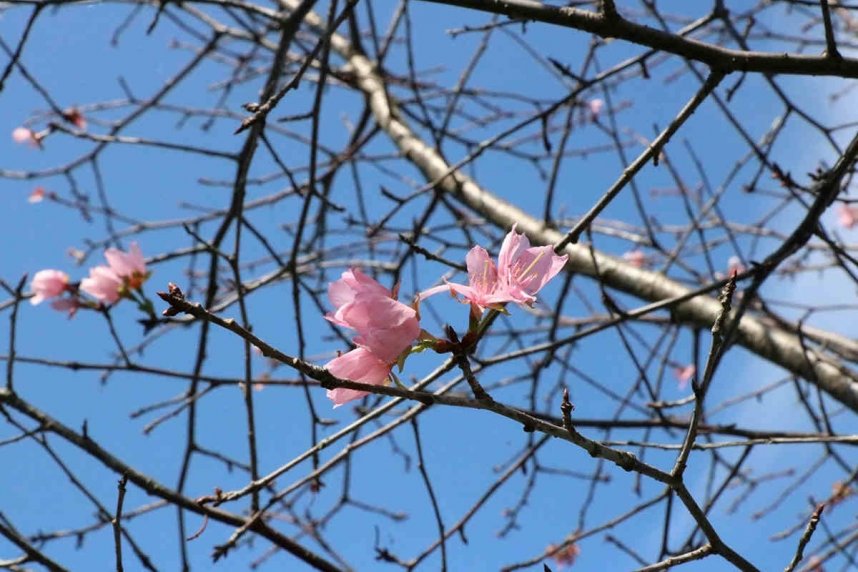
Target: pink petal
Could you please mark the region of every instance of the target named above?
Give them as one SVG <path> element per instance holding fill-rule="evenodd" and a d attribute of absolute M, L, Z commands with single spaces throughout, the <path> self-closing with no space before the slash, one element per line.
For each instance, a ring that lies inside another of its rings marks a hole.
<path fill-rule="evenodd" d="M 559 256 L 554 254 L 552 246 L 528 248 L 513 264 L 513 268 L 509 278 L 511 286 L 515 286 L 526 294 L 532 297 L 545 286 L 545 284 L 560 272 L 568 259 L 567 255 Z"/>
<path fill-rule="evenodd" d="M 127 253 L 115 248 L 110 248 L 106 250 L 104 254 L 110 268 L 117 276 L 130 278 L 136 274 L 143 275 L 146 273 L 146 266 L 140 249 L 138 243 L 132 243 Z"/>
<path fill-rule="evenodd" d="M 31 304 L 36 305 L 40 303 L 46 299 L 58 296 L 64 292 L 67 287 L 69 279 L 68 275 L 62 271 L 50 269 L 38 271 L 34 276 L 31 285 L 31 289 L 34 295 L 30 300 Z"/>
<path fill-rule="evenodd" d="M 498 284 L 498 272 L 497 268 L 486 250 L 480 246 L 474 246 L 468 253 L 466 257 L 466 262 L 468 270 L 469 284 L 473 290 L 484 295 L 489 295 L 494 291 Z"/>
<path fill-rule="evenodd" d="M 326 315 L 327 319 L 339 325 L 346 327 L 354 327 L 346 323 L 343 318 L 343 307 L 354 301 L 356 295 L 360 293 L 369 293 L 384 297 L 391 297 L 391 292 L 379 283 L 356 268 L 352 268 L 342 274 L 340 279 L 331 283 L 328 289 L 328 294 L 335 311 Z"/>
<path fill-rule="evenodd" d="M 119 292 L 123 285 L 122 279 L 110 268 L 106 266 L 98 266 L 90 269 L 90 276 L 82 280 L 80 286 L 80 290 L 92 296 L 98 300 L 107 303 L 114 303 L 119 300 Z"/>
<path fill-rule="evenodd" d="M 376 295 L 372 293 L 357 294 L 354 301 L 343 308 L 343 320 L 351 327 L 358 331 L 359 335 L 355 337 L 355 343 L 371 351 L 379 358 L 388 362 L 395 360 L 419 335 L 419 323 L 414 309 L 393 299 Z"/>
<path fill-rule="evenodd" d="M 423 300 L 434 295 L 446 292 L 455 295 L 455 292 L 452 287 L 455 286 L 465 288 L 469 288 L 462 285 L 451 283 L 446 283 L 441 285 L 440 285 L 429 288 L 419 293 L 417 296 L 418 299 Z"/>
<path fill-rule="evenodd" d="M 324 367 L 333 375 L 339 378 L 357 382 L 375 385 L 384 385 L 389 375 L 391 369 L 389 365 L 364 348 L 356 348 L 328 362 Z M 348 402 L 365 396 L 368 392 L 342 388 L 336 388 L 327 391 L 327 397 L 333 401 L 335 408 Z"/>
<path fill-rule="evenodd" d="M 51 304 L 51 307 L 55 310 L 68 313 L 68 317 L 72 318 L 75 314 L 80 306 L 79 300 L 76 298 L 70 298 L 67 297 L 54 300 Z"/>
<path fill-rule="evenodd" d="M 530 247 L 530 243 L 527 237 L 523 234 L 516 233 L 516 225 L 514 224 L 510 232 L 506 235 L 502 244 L 498 259 L 498 274 L 503 278 L 507 278 L 510 274 L 512 267 L 515 262 L 521 255 L 525 251 Z"/>

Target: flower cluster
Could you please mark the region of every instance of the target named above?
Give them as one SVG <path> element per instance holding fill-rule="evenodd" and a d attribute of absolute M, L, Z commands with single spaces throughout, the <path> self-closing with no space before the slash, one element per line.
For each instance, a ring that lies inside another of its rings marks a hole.
<path fill-rule="evenodd" d="M 149 275 L 140 248 L 136 243 L 132 243 L 128 253 L 115 248 L 110 248 L 105 251 L 106 265 L 100 265 L 90 269 L 89 276 L 76 285 L 70 283 L 69 276 L 63 271 L 52 269 L 41 270 L 34 275 L 31 285 L 32 296 L 30 302 L 35 305 L 53 297 L 52 308 L 62 311 L 68 311 L 71 316 L 82 306 L 95 306 L 94 302 L 89 302 L 81 298 L 80 294 L 84 292 L 100 304 L 114 304 L 124 297 L 133 298 L 133 292 L 140 289 Z"/>
<path fill-rule="evenodd" d="M 351 269 L 330 285 L 328 295 L 335 310 L 325 317 L 331 322 L 358 331 L 354 341 L 356 348 L 328 362 L 325 366 L 332 375 L 343 379 L 376 385 L 387 384 L 393 366 L 402 361 L 413 349 L 412 344 L 419 337 L 433 339 L 429 334 L 421 333 L 417 311 L 412 307 L 396 301 L 394 293 L 357 269 Z M 468 284 L 447 283 L 422 292 L 418 300 L 446 291 L 461 297 L 479 314 L 485 309 L 502 310 L 508 302 L 530 306 L 535 302 L 537 292 L 563 268 L 568 256 L 557 256 L 550 246 L 532 247 L 524 234 L 517 233 L 514 227 L 503 241 L 497 265 L 482 246 L 474 246 L 467 255 Z M 366 392 L 342 388 L 327 391 L 335 407 L 364 396 Z"/>
<path fill-rule="evenodd" d="M 353 341 L 358 347 L 330 361 L 325 366 L 331 374 L 344 379 L 376 385 L 384 385 L 389 378 L 391 370 L 401 354 L 409 348 L 420 332 L 419 324 L 416 310 L 396 300 L 392 292 L 356 268 L 343 273 L 340 279 L 330 284 L 328 294 L 335 311 L 325 316 L 330 322 L 358 331 Z M 364 396 L 366 392 L 343 388 L 328 390 L 327 395 L 333 402 L 335 407 Z"/>

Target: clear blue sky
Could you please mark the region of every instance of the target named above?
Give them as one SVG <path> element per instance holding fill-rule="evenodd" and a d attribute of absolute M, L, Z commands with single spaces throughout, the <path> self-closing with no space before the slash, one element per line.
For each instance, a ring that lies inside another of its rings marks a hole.
<path fill-rule="evenodd" d="M 133 7 L 118 4 L 62 8 L 39 19 L 24 53 L 24 65 L 66 106 L 122 99 L 121 76 L 138 97 L 145 97 L 189 60 L 189 53 L 170 44 L 188 37 L 165 17 L 149 37 L 144 34 L 152 13 L 147 7 L 114 48 L 109 45 L 114 29 Z M 174 419 L 147 435 L 142 429 L 154 416 L 128 417 L 137 408 L 182 394 L 186 381 L 119 372 L 103 383 L 99 374 L 18 363 L 15 387 L 37 406 L 75 429 L 86 421 L 90 435 L 123 460 L 168 485 L 174 486 L 184 438 L 185 417 Z M 325 531 L 355 570 L 381 569 L 371 549 L 376 539 L 403 558 L 414 556 L 436 537 L 435 522 L 419 475 L 383 438 L 358 452 L 352 465 L 352 488 L 359 500 L 409 514 L 401 523 L 356 509 L 344 510 Z M 497 467 L 517 456 L 528 438 L 517 425 L 485 413 L 438 408 L 419 418 L 426 460 L 447 526 L 457 521 L 497 475 Z M 455 570 L 487 570 L 530 557 L 574 531 L 587 482 L 543 474 L 519 519 L 519 528 L 500 540 L 494 535 L 505 525 L 504 511 L 516 504 L 529 475 L 518 474 L 494 496 L 467 528 L 468 545 L 455 536 L 448 544 Z M 112 207 L 137 219 L 161 221 L 189 215 L 186 204 L 222 209 L 231 198 L 228 188 L 200 184 L 200 178 L 230 180 L 233 168 L 224 161 L 132 146 L 115 147 L 99 163 Z M 62 268 L 78 279 L 86 275 L 65 252 L 106 237 L 101 217 L 89 223 L 75 212 L 50 203 L 29 204 L 26 198 L 37 184 L 68 198 L 69 182 L 61 176 L 32 181 L 0 180 L 0 277 L 9 284 L 42 268 Z M 0 510 L 24 533 L 84 526 L 92 521 L 93 509 L 42 451 L 27 441 L 0 449 Z M 68 320 L 44 306 L 20 309 L 18 351 L 24 357 L 109 363 L 113 349 L 104 320 L 88 311 Z M 725 513 L 733 495 L 711 516 L 728 543 L 766 571 L 785 566 L 794 550 L 794 541 L 769 543 L 768 536 L 790 525 L 808 502 L 795 494 L 770 517 L 758 522 L 749 517 L 781 493 L 783 481 L 777 481 L 732 516 Z M 412 3 L 418 70 L 445 66 L 432 79 L 452 86 L 477 44 L 476 34 L 450 38 L 445 29 L 487 23 L 488 17 L 428 4 Z M 256 394 L 261 469 L 266 473 L 303 451 L 309 443 L 307 413 L 300 389 L 268 387 Z M 499 32 L 489 58 L 476 70 L 475 85 L 547 98 L 557 96 L 557 79 L 538 70 L 518 45 Z M 571 216 L 582 214 L 622 171 L 614 153 L 598 153 L 570 159 L 561 174 L 557 206 Z M 200 401 L 200 443 L 245 460 L 244 413 L 239 390 L 224 386 Z M 661 70 L 656 81 L 634 81 L 636 109 L 619 114 L 625 124 L 646 135 L 665 125 L 698 87 L 687 75 L 665 86 Z M 176 129 L 176 115 L 159 112 L 132 125 L 123 134 L 238 150 L 245 137 L 232 135 L 236 121 L 221 121 L 203 133 L 204 119 L 193 118 Z M 719 183 L 740 153 L 731 149 L 742 144 L 711 104 L 704 105 L 684 130 Z M 545 188 L 533 169 L 489 152 L 474 173 L 481 184 L 539 216 L 543 204 L 530 204 L 530 190 Z M 253 299 L 254 333 L 289 354 L 297 351 L 288 283 L 267 289 Z M 613 332 L 584 341 L 573 350 L 582 371 L 624 391 L 636 372 Z M 128 529 L 161 570 L 173 570 L 179 564 L 174 510 L 168 508 L 133 520 Z M 43 152 L 14 145 L 8 136 L 0 136 L 0 170 L 45 169 L 76 157 L 86 145 L 60 135 L 50 137 Z M 604 466 L 611 482 L 601 485 L 586 526 L 606 521 L 662 489 L 646 480 L 639 498 L 633 493 L 634 476 Z M 112 533 L 106 527 L 77 547 L 73 538 L 52 543 L 46 553 L 73 570 L 100 570 L 112 567 Z M 776 380 L 781 373 L 737 350 L 724 361 L 712 398 L 737 394 Z M 48 107 L 16 71 L 0 94 L 0 133 L 8 132 Z M 729 418 L 757 428 L 808 429 L 804 417 L 784 422 L 796 404 L 791 388 L 775 393 L 765 407 L 753 403 Z M 196 331 L 173 330 L 135 361 L 189 372 L 195 355 Z M 110 511 L 115 505 L 116 476 L 55 438 L 48 440 Z M 327 93 L 322 139 L 337 149 L 348 137 L 345 118 L 355 122 L 361 100 L 335 86 Z M 526 37 L 534 46 L 575 67 L 589 39 L 579 33 L 530 25 Z M 770 91 L 752 78 L 731 104 L 755 138 L 761 136 L 775 115 L 759 103 L 772 101 Z M 247 476 L 198 457 L 185 493 L 192 497 L 242 487 Z M 832 151 L 798 127 L 777 159 L 799 175 L 811 170 L 820 158 L 832 161 Z M 226 77 L 223 65 L 206 64 L 165 102 L 209 107 L 219 95 L 208 87 Z M 241 376 L 243 348 L 235 337 L 214 330 L 205 373 L 222 376 Z M 635 564 L 598 534 L 582 543 L 577 570 L 624 570 Z M 613 531 L 649 558 L 655 559 L 663 515 L 661 507 Z M 309 303 L 302 314 L 309 341 L 308 354 L 322 363 L 343 346 Z M 295 220 L 299 201 L 288 201 L 253 213 L 253 219 L 283 251 L 292 244 L 279 225 Z M 553 442 L 543 447 L 543 464 L 589 474 L 597 462 L 569 444 Z M 762 451 L 753 466 L 762 472 L 812 464 L 819 448 Z M 187 544 L 193 567 L 207 570 L 212 547 L 228 539 L 230 528 L 210 522 L 203 536 Z M 611 415 L 616 405 L 572 378 L 576 415 L 585 418 Z M 181 228 L 142 233 L 135 238 L 149 256 L 192 244 Z M 721 203 L 727 218 L 752 225 L 771 204 L 758 204 L 736 190 Z M 319 516 L 339 497 L 343 469 L 332 472 L 321 495 L 311 501 L 304 494 L 297 506 Z M 156 264 L 146 290 L 151 297 L 169 281 L 186 284 L 185 260 Z M 128 347 L 143 340 L 135 309 L 126 303 L 113 313 L 120 336 Z M 0 36 L 8 45 L 16 43 L 29 9 L 16 7 L 0 16 Z M 268 547 L 259 538 L 252 550 L 242 547 L 217 566 L 223 570 L 243 570 Z M 409 270 L 404 273 L 404 296 L 433 284 L 444 268 L 426 262 L 415 283 Z M 275 116 L 305 111 L 314 93 L 310 82 L 284 100 Z M 322 416 L 335 421 L 330 433 L 354 418 L 349 406 L 333 411 L 320 389 L 314 401 Z M 782 81 L 797 101 L 813 109 L 823 104 L 822 95 L 796 80 Z M 678 198 L 657 198 L 662 223 L 685 223 L 686 214 Z M 438 297 L 432 309 L 459 327 L 465 323 L 464 307 Z M 640 174 L 643 192 L 672 184 L 667 172 L 649 166 Z M 363 184 L 407 194 L 407 185 L 368 169 Z M 571 147 L 584 148 L 609 142 L 597 128 L 577 129 Z M 357 209 L 349 179 L 339 177 L 331 198 L 353 212 Z M 233 92 L 225 107 L 234 112 L 255 97 L 258 81 Z M 815 498 L 826 497 L 837 474 L 827 467 L 813 476 Z M 638 223 L 627 196 L 605 211 L 605 217 Z M 414 358 L 404 376 L 418 376 L 440 362 L 435 355 Z M 808 279 L 770 291 L 788 299 L 816 286 Z M 276 554 L 261 570 L 302 569 L 289 555 Z M 124 505 L 128 511 L 155 500 L 131 485 Z M 527 389 L 514 384 L 495 393 L 499 400 L 522 403 Z M 91 114 L 91 132 L 105 132 L 98 119 L 114 119 L 127 112 L 118 108 Z M 95 198 L 93 169 L 84 167 L 75 172 L 77 183 Z M 674 544 L 687 535 L 688 517 L 679 509 L 671 532 Z M 492 370 L 488 384 L 525 371 L 526 363 Z M 598 236 L 596 246 L 619 255 L 630 247 L 621 241 Z M 276 482 L 281 489 L 309 473 L 306 462 Z M 395 443 L 416 459 L 408 427 L 395 434 Z M 613 62 L 636 52 L 619 42 L 604 53 Z M 250 198 L 265 195 L 286 184 L 280 181 L 251 187 Z M 725 570 L 724 561 L 712 558 L 685 570 Z M 306 154 L 305 146 L 279 138 L 282 154 Z M 649 452 L 647 461 L 668 468 L 674 455 Z M 681 336 L 673 355 L 691 357 L 689 335 Z M 253 175 L 270 173 L 274 166 L 261 152 Z M 705 475 L 692 464 L 689 481 L 699 494 Z M 397 47 L 387 65 L 404 71 L 404 51 Z M 772 246 L 764 241 L 756 249 L 744 242 L 745 254 L 762 257 Z M 381 154 L 393 149 L 383 137 L 367 149 Z M 7 311 L 0 329 L 0 348 L 8 347 Z M 392 2 L 376 3 L 385 28 Z M 723 266 L 733 252 L 726 247 L 712 255 Z M 451 161 L 465 155 L 463 147 L 445 148 Z M 0 539 L 0 559 L 17 553 Z M 677 399 L 687 393 L 672 386 L 663 397 Z M 523 311 L 513 308 L 509 321 L 529 320 Z M 469 135 L 486 137 L 500 129 L 497 125 Z M 0 425 L 0 442 L 14 434 L 7 425 Z M 425 328 L 441 331 L 428 310 Z M 125 546 L 128 570 L 139 565 Z M 544 378 L 553 381 L 562 372 L 549 367 Z M 797 214 L 788 210 L 781 218 L 785 227 Z M 406 226 L 412 213 L 406 210 L 396 222 Z M 565 312 L 580 317 L 586 310 L 569 306 Z M 849 103 L 842 101 L 830 113 L 846 112 Z M 85 264 L 101 262 L 98 247 Z M 556 285 L 543 293 L 549 302 L 557 294 Z M 321 456 L 325 460 L 342 448 L 342 442 Z M 724 458 L 735 459 L 742 450 L 730 449 Z M 368 208 L 386 208 L 377 196 Z M 690 260 L 698 271 L 705 268 L 700 258 Z M 256 372 L 265 371 L 265 360 L 256 360 Z M 189 515 L 190 531 L 201 521 Z M 437 552 L 425 569 L 438 566 Z M 821 325 L 838 326 L 834 315 Z M 292 376 L 281 367 L 274 377 Z M 830 518 L 849 518 L 835 509 Z"/>

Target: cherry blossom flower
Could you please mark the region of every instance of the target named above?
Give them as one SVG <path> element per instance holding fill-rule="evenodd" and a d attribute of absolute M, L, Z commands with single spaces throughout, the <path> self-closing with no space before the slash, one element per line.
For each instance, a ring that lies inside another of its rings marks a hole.
<path fill-rule="evenodd" d="M 124 252 L 115 248 L 110 248 L 105 251 L 105 258 L 107 259 L 109 267 L 118 277 L 128 280 L 128 288 L 133 289 L 139 288 L 148 276 L 146 265 L 141 250 L 136 242 L 130 244 L 129 252 Z"/>
<path fill-rule="evenodd" d="M 357 269 L 350 269 L 342 274 L 341 278 L 329 285 L 329 297 L 336 310 L 326 315 L 326 319 L 336 324 L 356 330 L 357 334 L 354 341 L 358 348 L 331 360 L 325 367 L 335 376 L 354 381 L 379 385 L 386 383 L 393 365 L 418 336 L 420 331 L 417 313 L 414 309 L 394 299 L 392 292 Z M 363 396 L 366 392 L 339 388 L 328 391 L 328 396 L 334 403 L 335 407 Z"/>
<path fill-rule="evenodd" d="M 531 247 L 528 238 L 522 233 L 516 233 L 515 224 L 512 229 L 505 237 L 498 258 L 498 274 L 503 289 L 516 303 L 530 305 L 535 301 L 535 294 L 545 286 L 565 265 L 569 255 L 557 256 L 551 246 Z"/>
<path fill-rule="evenodd" d="M 80 290 L 92 296 L 101 302 L 111 304 L 117 302 L 120 297 L 120 293 L 124 285 L 122 279 L 108 266 L 100 265 L 90 269 L 89 273 L 89 277 L 83 279 L 80 284 Z"/>
<path fill-rule="evenodd" d="M 334 313 L 330 313 L 325 317 L 336 324 L 346 327 L 354 327 L 343 320 L 343 314 L 358 294 L 373 294 L 384 297 L 392 297 L 392 292 L 355 267 L 343 273 L 340 279 L 331 283 L 328 289 L 329 299 L 336 309 Z"/>
<path fill-rule="evenodd" d="M 421 299 L 443 291 L 450 291 L 455 294 L 462 295 L 468 303 L 472 303 L 482 309 L 495 306 L 499 306 L 514 300 L 499 279 L 497 266 L 491 259 L 487 251 L 480 246 L 474 246 L 466 256 L 469 284 L 447 283 L 443 285 L 428 289 L 421 294 Z"/>
<path fill-rule="evenodd" d="M 115 303 L 122 297 L 126 290 L 139 289 L 148 277 L 146 266 L 140 249 L 137 243 L 132 243 L 128 253 L 111 247 L 104 252 L 109 265 L 101 265 L 90 269 L 89 277 L 81 280 L 80 289 L 103 303 Z"/>
<path fill-rule="evenodd" d="M 689 364 L 683 367 L 678 367 L 674 368 L 674 375 L 677 380 L 679 389 L 684 389 L 695 375 L 696 373 L 696 366 L 693 364 Z"/>
<path fill-rule="evenodd" d="M 841 203 L 838 206 L 837 212 L 838 222 L 843 228 L 852 229 L 858 222 L 858 207 Z"/>
<path fill-rule="evenodd" d="M 19 127 L 12 130 L 12 139 L 17 143 L 36 148 L 40 147 L 40 142 L 35 132 L 29 128 Z"/>
<path fill-rule="evenodd" d="M 445 290 L 449 290 L 464 297 L 467 302 L 475 305 L 482 309 L 513 302 L 523 305 L 532 305 L 536 299 L 535 295 L 562 269 L 568 259 L 567 255 L 559 256 L 554 253 L 552 246 L 531 247 L 528 238 L 522 233 L 517 233 L 514 225 L 512 230 L 507 234 L 502 244 L 497 265 L 491 260 L 486 250 L 479 246 L 472 247 L 466 258 L 469 281 L 468 285 L 452 283 L 428 289 L 421 294 L 422 299 Z"/>
<path fill-rule="evenodd" d="M 626 252 L 622 255 L 623 259 L 631 265 L 637 268 L 642 268 L 646 266 L 648 262 L 648 258 L 644 252 L 639 249 L 635 249 Z"/>
<path fill-rule="evenodd" d="M 67 289 L 69 280 L 68 275 L 62 271 L 50 269 L 38 271 L 34 276 L 31 285 L 31 289 L 34 294 L 30 300 L 31 304 L 36 305 L 47 299 L 59 296 Z"/>
<path fill-rule="evenodd" d="M 28 202 L 32 204 L 38 203 L 43 201 L 45 196 L 46 192 L 44 188 L 40 186 L 37 186 L 28 197 Z"/>
<path fill-rule="evenodd" d="M 375 385 L 385 385 L 391 370 L 391 365 L 378 357 L 374 353 L 363 347 L 358 347 L 328 362 L 325 367 L 333 375 L 339 378 Z M 368 392 L 344 388 L 336 388 L 327 390 L 327 396 L 334 404 L 334 408 L 367 395 Z"/>

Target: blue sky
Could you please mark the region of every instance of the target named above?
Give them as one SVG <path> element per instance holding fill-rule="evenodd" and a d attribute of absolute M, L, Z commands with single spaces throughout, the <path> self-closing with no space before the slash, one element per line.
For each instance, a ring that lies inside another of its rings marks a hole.
<path fill-rule="evenodd" d="M 179 44 L 189 38 L 166 18 L 146 37 L 151 11 L 146 8 L 111 48 L 114 27 L 133 7 L 117 4 L 62 8 L 38 20 L 24 54 L 25 66 L 66 106 L 121 100 L 120 76 L 138 97 L 147 97 L 193 56 Z M 16 388 L 23 396 L 74 429 L 87 422 L 89 434 L 122 459 L 168 485 L 175 485 L 186 422 L 183 415 L 144 435 L 143 429 L 155 415 L 129 416 L 140 407 L 182 394 L 186 381 L 136 373 L 116 373 L 103 382 L 99 372 L 16 364 Z M 325 531 L 355 570 L 376 569 L 374 541 L 408 559 L 436 538 L 435 523 L 419 473 L 409 427 L 394 432 L 394 444 L 412 457 L 410 471 L 390 440 L 380 439 L 358 451 L 350 468 L 355 499 L 410 515 L 401 523 L 353 507 L 342 511 Z M 455 570 L 487 570 L 530 557 L 574 531 L 588 490 L 585 480 L 542 474 L 512 533 L 498 540 L 506 509 L 515 506 L 530 474 L 518 474 L 497 492 L 467 527 L 467 546 L 456 536 L 447 543 Z M 112 147 L 98 163 L 112 208 L 141 220 L 166 221 L 190 215 L 189 207 L 224 208 L 231 190 L 205 181 L 231 180 L 234 168 L 225 161 L 129 145 Z M 519 426 L 486 413 L 437 408 L 419 417 L 425 457 L 446 525 L 456 522 L 498 474 L 498 467 L 519 455 L 528 438 Z M 68 198 L 69 182 L 61 176 L 32 181 L 0 179 L 0 278 L 11 283 L 46 266 L 64 269 L 78 279 L 100 259 L 101 246 L 93 248 L 85 265 L 77 269 L 66 250 L 103 242 L 107 234 L 99 216 L 92 223 L 53 203 L 29 204 L 26 198 L 37 184 Z M 53 461 L 29 441 L 0 448 L 0 463 L 15 470 L 0 471 L 0 510 L 24 532 L 81 527 L 92 522 L 93 506 L 60 475 Z M 113 349 L 104 320 L 88 311 L 68 320 L 46 307 L 24 306 L 19 317 L 18 352 L 25 357 L 110 363 Z M 765 540 L 807 509 L 807 498 L 794 494 L 771 517 L 756 523 L 749 516 L 779 495 L 786 481 L 775 480 L 732 516 L 717 508 L 711 517 L 729 544 L 763 569 L 785 566 L 794 549 L 793 540 L 773 544 Z M 452 86 L 480 40 L 475 33 L 451 37 L 448 29 L 487 23 L 489 17 L 415 2 L 412 11 L 418 70 L 434 70 L 432 80 Z M 299 389 L 268 387 L 256 394 L 262 473 L 268 472 L 304 451 L 309 444 L 307 408 Z M 534 66 L 533 60 L 505 33 L 495 32 L 491 56 L 475 70 L 475 85 L 552 100 L 562 86 L 555 76 Z M 659 69 L 654 80 L 632 80 L 612 98 L 635 105 L 617 117 L 624 126 L 651 137 L 654 125 L 664 127 L 699 86 L 687 75 L 667 85 L 662 80 L 669 71 Z M 622 171 L 615 153 L 591 153 L 569 158 L 559 174 L 557 208 L 572 217 L 585 212 Z M 245 460 L 244 417 L 240 391 L 231 386 L 218 388 L 200 401 L 198 426 L 202 444 Z M 681 132 L 705 161 L 714 182 L 719 183 L 745 149 L 713 104 L 705 103 Z M 539 217 L 544 182 L 530 165 L 489 151 L 472 172 L 481 184 Z M 245 139 L 231 135 L 238 121 L 220 121 L 204 132 L 205 118 L 194 117 L 179 125 L 175 113 L 153 112 L 122 133 L 237 151 Z M 582 341 L 573 350 L 575 367 L 623 393 L 636 372 L 613 331 Z M 297 347 L 289 283 L 279 283 L 253 296 L 254 333 L 289 354 Z M 135 538 L 164 571 L 177 568 L 178 546 L 173 509 L 154 511 L 128 524 Z M 55 134 L 42 152 L 16 145 L 0 136 L 0 170 L 39 170 L 65 163 L 90 145 Z M 780 378 L 783 373 L 737 349 L 724 361 L 711 398 L 740 394 Z M 634 477 L 605 466 L 611 482 L 600 484 L 586 526 L 606 521 L 662 489 L 646 480 L 639 498 L 633 490 Z M 776 158 L 799 176 L 835 154 L 798 122 L 791 122 Z M 763 82 L 750 77 L 730 104 L 755 139 L 764 134 L 778 110 Z M 73 538 L 51 543 L 48 553 L 71 569 L 104 569 L 114 544 L 107 527 L 77 547 Z M 138 362 L 186 371 L 192 367 L 198 331 L 174 329 L 148 346 Z M 341 149 L 360 108 L 360 98 L 338 87 L 328 89 L 322 124 L 322 142 Z M 48 107 L 16 72 L 0 94 L 0 133 L 13 129 Z M 111 511 L 118 477 L 52 437 L 48 442 Z M 589 42 L 581 33 L 529 25 L 525 37 L 536 48 L 574 67 Z M 796 402 L 790 386 L 759 404 L 753 401 L 724 416 L 761 429 L 781 426 Z M 208 61 L 164 102 L 213 107 L 226 68 Z M 244 486 L 247 476 L 196 457 L 186 494 L 193 497 Z M 566 375 L 580 418 L 611 416 L 617 407 L 573 375 L 551 366 L 544 373 L 545 386 Z M 205 373 L 220 376 L 241 376 L 243 347 L 233 336 L 214 329 Z M 612 531 L 653 560 L 663 515 L 661 505 Z M 381 184 L 403 196 L 420 173 L 391 161 L 401 179 L 371 168 L 361 170 L 371 214 L 390 206 L 375 191 Z M 288 251 L 292 241 L 280 226 L 294 221 L 301 202 L 295 198 L 252 212 L 253 221 L 272 237 L 275 248 Z M 321 364 L 343 347 L 313 305 L 306 304 L 302 316 L 310 340 L 307 355 Z M 581 544 L 580 570 L 629 569 L 635 564 L 598 534 Z M 754 467 L 763 473 L 812 463 L 819 448 L 755 450 Z M 567 443 L 548 442 L 539 454 L 543 465 L 591 473 L 596 461 Z M 772 203 L 740 193 L 738 182 L 721 203 L 728 219 L 753 225 Z M 180 227 L 141 233 L 134 237 L 149 256 L 193 243 Z M 192 566 L 207 570 L 212 546 L 223 542 L 233 530 L 211 522 L 202 537 L 187 543 Z M 322 495 L 303 495 L 295 506 L 319 516 L 339 498 L 343 466 L 326 478 Z M 169 281 L 186 283 L 186 258 L 155 265 L 145 292 L 151 297 Z M 439 333 L 442 319 L 463 328 L 465 308 L 437 297 L 423 326 Z M 403 272 L 404 296 L 431 285 L 447 269 L 424 262 Z M 129 347 L 143 341 L 135 309 L 126 303 L 113 312 L 119 335 Z M 799 104 L 816 111 L 826 100 L 803 80 L 779 79 Z M 332 411 L 321 390 L 315 390 L 314 403 L 335 432 L 355 417 L 348 406 Z M 266 550 L 265 541 L 232 552 L 218 568 L 241 571 Z M 304 112 L 313 100 L 311 81 L 285 99 L 274 116 Z M 15 43 L 28 10 L 16 7 L 0 16 L 0 38 Z M 769 287 L 770 296 L 802 298 L 820 283 L 810 277 Z M 688 218 L 678 198 L 658 198 L 658 217 L 663 224 L 684 224 Z M 673 185 L 665 169 L 649 165 L 638 176 L 642 193 Z M 605 211 L 604 218 L 641 224 L 628 192 Z M 595 125 L 582 125 L 569 147 L 582 150 L 609 142 Z M 840 474 L 828 465 L 813 476 L 808 492 L 822 499 Z M 242 115 L 241 104 L 255 99 L 258 81 L 239 87 L 227 100 L 226 109 Z M 306 160 L 306 146 L 279 135 L 277 151 L 297 165 Z M 340 176 L 331 199 L 356 213 L 353 183 Z M 527 369 L 525 362 L 491 369 L 482 380 L 490 386 Z M 331 236 L 326 261 L 348 265 L 342 246 L 358 236 Z M 410 359 L 405 378 L 418 377 L 440 362 L 436 355 Z M 617 41 L 602 53 L 605 68 L 637 52 Z M 92 133 L 106 131 L 99 121 L 123 117 L 127 108 L 89 112 Z M 501 401 L 522 403 L 528 389 L 518 384 L 493 390 Z M 596 235 L 596 247 L 619 255 L 630 247 L 623 240 Z M 79 186 L 96 197 L 94 172 L 87 165 L 74 173 Z M 696 180 L 678 139 L 668 149 L 689 180 Z M 305 477 L 312 468 L 305 462 L 276 481 L 282 489 Z M 674 543 L 687 536 L 688 518 L 678 509 L 670 535 Z M 301 569 L 289 555 L 277 554 L 260 569 Z M 130 485 L 125 505 L 127 511 L 155 501 Z M 250 200 L 285 187 L 282 179 L 251 186 Z M 688 482 L 697 494 L 702 491 L 705 465 L 691 466 Z M 261 151 L 251 176 L 275 172 L 274 163 Z M 484 138 L 513 123 L 517 119 L 466 132 L 471 137 Z M 684 332 L 672 355 L 690 360 L 692 339 Z M 397 46 L 387 63 L 391 70 L 404 71 L 405 50 Z M 743 239 L 743 254 L 762 257 L 775 243 L 762 241 L 755 250 Z M 668 468 L 675 454 L 649 451 L 647 461 Z M 666 400 L 684 397 L 668 372 L 664 380 Z M 685 570 L 721 570 L 725 562 L 709 558 Z M 822 111 L 833 119 L 851 110 L 848 99 Z M 374 153 L 391 153 L 393 146 L 381 136 L 366 149 Z M 818 323 L 850 335 L 836 315 L 826 315 Z M 451 161 L 466 155 L 466 148 L 452 143 L 443 149 Z M 799 215 L 793 208 L 774 222 L 785 230 Z M 712 254 L 722 268 L 733 251 L 725 246 Z M 405 209 L 394 224 L 406 227 L 418 208 Z M 507 320 L 518 325 L 531 318 L 516 307 Z M 321 454 L 323 462 L 341 450 L 348 438 Z M 570 302 L 563 311 L 581 317 L 587 310 Z M 806 419 L 788 419 L 789 429 L 808 429 Z M 559 293 L 555 283 L 541 295 L 550 303 Z M 385 26 L 392 3 L 377 4 Z M 855 297 L 845 284 L 830 296 Z M 696 271 L 705 271 L 702 256 L 689 259 Z M 594 285 L 575 280 L 597 302 Z M 0 540 L 0 559 L 16 553 Z M 772 14 L 772 24 L 790 25 L 790 19 Z M 8 345 L 8 330 L 0 328 L 0 348 Z M 656 333 L 653 327 L 633 326 L 645 336 Z M 735 460 L 742 450 L 730 448 L 723 457 Z M 848 519 L 847 511 L 834 509 L 831 518 Z M 461 259 L 469 245 L 445 255 Z M 674 278 L 691 281 L 691 275 L 674 269 Z M 272 375 L 289 379 L 292 374 L 279 367 Z M 258 374 L 267 368 L 261 357 L 253 365 Z M 0 441 L 15 434 L 3 424 Z M 261 254 L 258 246 L 249 247 L 248 259 Z M 425 568 L 438 568 L 437 551 Z M 189 530 L 195 530 L 200 519 L 189 516 Z M 616 430 L 611 440 L 632 436 Z M 680 439 L 659 433 L 652 440 Z"/>

